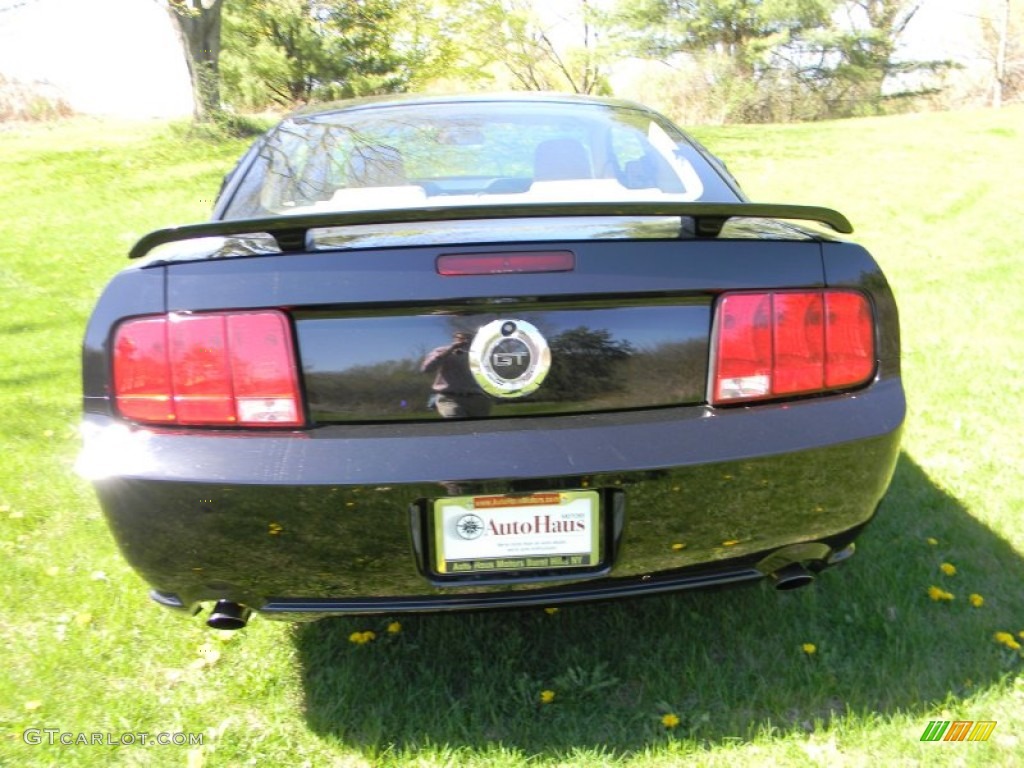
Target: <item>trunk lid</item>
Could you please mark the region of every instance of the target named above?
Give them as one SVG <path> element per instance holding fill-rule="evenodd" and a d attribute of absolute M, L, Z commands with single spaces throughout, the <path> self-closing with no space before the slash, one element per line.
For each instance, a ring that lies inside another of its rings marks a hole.
<path fill-rule="evenodd" d="M 620 240 L 496 245 L 375 248 L 314 253 L 298 253 L 167 264 L 167 299 L 170 312 L 281 307 L 292 317 L 307 408 L 313 423 L 431 420 L 452 413 L 436 400 L 470 398 L 473 409 L 456 415 L 503 417 L 690 405 L 706 402 L 709 351 L 714 299 L 725 290 L 819 287 L 823 284 L 820 244 L 814 241 L 688 240 Z M 513 250 L 517 253 L 559 250 L 573 253 L 572 270 L 538 274 L 441 275 L 438 258 L 453 254 L 500 254 Z M 483 394 L 487 377 L 521 374 L 535 389 L 509 397 Z M 527 331 L 525 344 L 547 344 L 551 365 L 542 377 L 515 366 L 531 362 L 515 339 Z M 457 334 L 464 334 L 465 350 L 449 350 Z M 482 331 L 495 336 L 489 346 L 476 340 Z M 497 329 L 515 327 L 507 344 Z M 450 352 L 444 365 L 436 360 Z"/>

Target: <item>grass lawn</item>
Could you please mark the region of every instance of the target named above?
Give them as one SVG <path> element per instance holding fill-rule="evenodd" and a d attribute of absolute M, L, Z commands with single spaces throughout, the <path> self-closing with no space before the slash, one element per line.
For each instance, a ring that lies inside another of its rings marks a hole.
<path fill-rule="evenodd" d="M 825 574 L 810 589 L 777 594 L 766 585 L 613 604 L 491 614 L 405 617 L 388 631 L 392 618 L 336 619 L 296 627 L 257 619 L 243 633 L 218 633 L 150 604 L 144 585 L 120 558 L 88 485 L 73 474 L 80 403 L 79 344 L 91 305 L 136 238 L 156 227 L 202 219 L 242 143 L 187 140 L 164 125 L 80 121 L 0 131 L 0 571 L 0 635 L 5 657 L 0 682 L 0 765 L 620 766 L 735 765 L 1011 765 L 1024 753 L 1024 657 L 993 639 L 996 632 L 1024 633 L 1024 266 L 1019 179 L 1024 163 L 1024 107 L 992 111 L 914 115 L 807 125 L 700 129 L 699 138 L 724 158 L 754 200 L 829 205 L 847 214 L 892 281 L 902 315 L 905 380 L 910 406 L 904 449 L 889 497 L 850 564 Z M 929 720 L 996 720 L 997 726 L 985 743 L 921 743 Z M 162 732 L 202 735 L 202 745 L 142 745 Z M 369 629 L 374 641 L 356 645 L 349 636 Z M 930 600 L 931 585 L 951 594 L 953 600 Z M 66 740 L 99 737 L 103 744 L 60 744 Z M 25 729 L 39 729 L 39 744 L 26 744 Z"/>

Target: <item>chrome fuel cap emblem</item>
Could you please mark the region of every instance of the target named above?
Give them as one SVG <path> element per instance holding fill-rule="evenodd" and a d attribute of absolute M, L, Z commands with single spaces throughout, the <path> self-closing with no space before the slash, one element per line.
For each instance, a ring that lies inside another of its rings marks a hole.
<path fill-rule="evenodd" d="M 499 319 L 486 324 L 477 331 L 469 350 L 470 371 L 483 391 L 493 396 L 508 399 L 523 397 L 537 390 L 550 369 L 551 355 L 547 342 L 537 328 L 528 322 L 512 319 Z"/>

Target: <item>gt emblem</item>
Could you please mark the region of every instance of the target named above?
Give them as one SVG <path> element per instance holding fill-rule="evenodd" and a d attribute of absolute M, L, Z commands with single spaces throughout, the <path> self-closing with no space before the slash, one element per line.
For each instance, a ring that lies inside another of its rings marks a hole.
<path fill-rule="evenodd" d="M 551 363 L 550 350 L 546 341 L 537 328 L 528 322 L 519 320 L 499 319 L 489 323 L 477 331 L 469 350 L 470 371 L 483 391 L 493 396 L 508 399 L 523 397 L 536 391 L 549 371 Z"/>

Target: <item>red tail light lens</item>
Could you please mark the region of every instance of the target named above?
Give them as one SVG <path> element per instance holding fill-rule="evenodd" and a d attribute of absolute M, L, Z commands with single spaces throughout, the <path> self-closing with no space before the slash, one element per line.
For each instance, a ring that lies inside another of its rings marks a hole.
<path fill-rule="evenodd" d="M 863 295 L 847 292 L 828 292 L 825 297 L 828 326 L 828 342 L 826 350 L 825 386 L 830 388 L 846 386 L 850 383 L 858 383 L 869 378 L 874 371 L 875 356 L 874 349 L 874 323 L 870 307 Z"/>
<path fill-rule="evenodd" d="M 874 322 L 868 298 L 858 292 L 825 290 L 726 294 L 719 300 L 716 316 L 716 341 L 714 345 L 712 403 L 722 404 L 847 388 L 867 383 L 875 369 Z"/>
<path fill-rule="evenodd" d="M 718 306 L 718 353 L 716 361 L 715 401 L 754 398 L 766 396 L 771 393 L 772 359 L 772 317 L 771 296 L 763 294 L 739 294 L 724 297 Z"/>
<path fill-rule="evenodd" d="M 283 313 L 275 311 L 193 314 L 176 313 L 127 321 L 118 328 L 114 343 L 113 377 L 115 402 L 120 413 L 128 419 L 149 423 L 221 426 L 231 425 L 272 427 L 301 425 L 302 411 L 290 326 Z"/>

